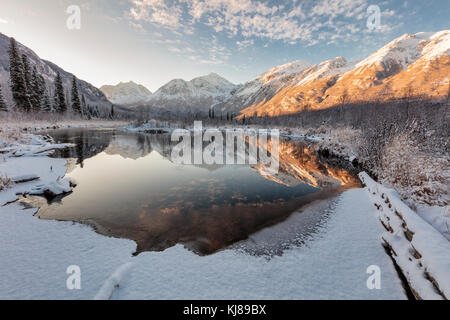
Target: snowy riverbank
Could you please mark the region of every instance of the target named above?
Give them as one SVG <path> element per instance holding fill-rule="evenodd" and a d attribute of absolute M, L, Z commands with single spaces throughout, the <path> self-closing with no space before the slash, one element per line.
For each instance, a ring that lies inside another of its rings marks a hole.
<path fill-rule="evenodd" d="M 47 136 L 24 134 L 9 142 L 4 141 L 0 141 L 0 174 L 2 178 L 2 190 L 0 193 L 0 206 L 4 206 L 7 203 L 16 201 L 19 195 L 46 195 L 50 197 L 69 192 L 72 190 L 73 183 L 68 179 L 63 178 L 66 172 L 66 160 L 62 159 L 56 159 L 48 157 L 55 149 L 70 147 L 70 144 L 56 144 Z"/>

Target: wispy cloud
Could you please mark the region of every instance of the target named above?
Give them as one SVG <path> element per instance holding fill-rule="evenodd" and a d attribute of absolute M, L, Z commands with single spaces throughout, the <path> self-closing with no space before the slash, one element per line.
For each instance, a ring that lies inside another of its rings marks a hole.
<path fill-rule="evenodd" d="M 281 4 L 261 2 L 254 0 L 174 0 L 170 1 L 156 0 L 129 0 L 132 5 L 129 12 L 129 16 L 136 21 L 144 21 L 189 35 L 194 34 L 194 26 L 202 25 L 210 27 L 217 33 L 226 33 L 229 37 L 238 36 L 245 38 L 257 37 L 272 40 L 279 40 L 287 43 L 294 44 L 300 41 L 309 46 L 322 42 L 331 42 L 341 40 L 348 40 L 358 41 L 357 34 L 364 35 L 365 21 L 368 15 L 366 11 L 369 5 L 368 0 L 328 0 L 306 1 L 302 2 L 295 0 Z M 392 10 L 387 10 L 382 13 L 384 18 L 393 17 L 396 13 Z M 237 45 L 243 49 L 247 43 L 240 39 Z M 391 28 L 384 27 L 385 32 Z"/>
<path fill-rule="evenodd" d="M 238 50 L 242 50 L 254 44 L 254 40 L 252 39 L 249 40 L 237 41 L 236 44 L 238 46 Z"/>
<path fill-rule="evenodd" d="M 169 7 L 163 0 L 130 0 L 133 6 L 130 10 L 129 15 L 134 19 L 138 21 L 144 21 L 167 27 L 172 28 L 178 28 L 180 25 L 180 19 L 182 12 L 181 6 L 174 5 Z"/>
<path fill-rule="evenodd" d="M 170 47 L 167 49 L 171 52 L 176 53 L 181 53 L 182 51 L 182 50 L 176 47 Z"/>

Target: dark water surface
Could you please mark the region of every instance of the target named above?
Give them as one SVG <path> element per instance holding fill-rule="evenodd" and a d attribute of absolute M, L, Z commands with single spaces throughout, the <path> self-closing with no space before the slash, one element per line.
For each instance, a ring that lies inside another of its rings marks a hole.
<path fill-rule="evenodd" d="M 176 143 L 171 143 L 169 134 L 148 135 L 111 129 L 67 129 L 47 132 L 60 143 L 73 142 L 76 147 L 60 151 L 54 156 L 69 158 L 68 176 L 77 183 L 72 193 L 57 198 L 47 203 L 42 199 L 32 198 L 34 205 L 41 207 L 37 214 L 40 218 L 75 221 L 93 225 L 98 233 L 110 236 L 132 239 L 137 243 L 136 254 L 146 251 L 160 251 L 179 243 L 200 255 L 210 254 L 248 237 L 255 232 L 283 221 L 304 204 L 335 195 L 346 189 L 358 186 L 358 182 L 354 175 L 346 170 L 323 162 L 302 141 L 280 141 L 280 169 L 278 174 L 270 176 L 261 175 L 259 166 L 239 165 L 178 165 L 170 161 L 171 150 Z M 317 212 L 318 220 L 323 213 Z"/>

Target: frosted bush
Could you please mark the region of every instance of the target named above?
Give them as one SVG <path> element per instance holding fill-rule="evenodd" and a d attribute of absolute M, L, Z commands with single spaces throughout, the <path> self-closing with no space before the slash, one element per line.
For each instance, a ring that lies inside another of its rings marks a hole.
<path fill-rule="evenodd" d="M 386 145 L 382 153 L 381 162 L 381 167 L 378 171 L 380 180 L 395 187 L 402 197 L 411 199 L 419 203 L 443 206 L 448 205 L 449 201 L 448 196 L 448 185 L 450 185 L 450 176 L 448 166 L 449 159 L 444 155 L 430 154 L 421 151 L 417 142 L 412 139 L 410 133 L 404 132 L 393 137 Z"/>

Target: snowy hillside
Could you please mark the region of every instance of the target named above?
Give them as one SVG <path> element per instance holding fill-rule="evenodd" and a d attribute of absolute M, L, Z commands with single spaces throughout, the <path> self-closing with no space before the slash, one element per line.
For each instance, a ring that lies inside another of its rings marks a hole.
<path fill-rule="evenodd" d="M 307 62 L 300 60 L 294 62 L 275 67 L 260 75 L 254 80 L 247 83 L 236 91 L 232 97 L 220 106 L 221 110 L 236 112 L 241 110 L 253 104 L 258 104 L 271 98 L 284 87 L 291 85 L 299 74 L 310 66 Z"/>
<path fill-rule="evenodd" d="M 350 64 L 342 57 L 336 57 L 336 58 L 329 60 L 323 62 L 315 65 L 310 68 L 305 72 L 305 76 L 299 81 L 297 85 L 304 85 L 313 81 L 316 80 L 342 74 L 353 69 L 354 65 Z"/>
<path fill-rule="evenodd" d="M 152 94 L 147 88 L 142 85 L 134 83 L 132 80 L 128 82 L 121 82 L 116 85 L 103 85 L 100 89 L 110 101 L 116 104 L 126 106 L 130 106 L 147 102 Z"/>
<path fill-rule="evenodd" d="M 374 64 L 382 65 L 383 64 L 396 63 L 403 69 L 414 63 L 421 58 L 432 59 L 445 54 L 449 56 L 450 50 L 450 30 L 445 30 L 443 31 L 434 33 L 432 32 L 422 32 L 415 34 L 406 34 L 396 39 L 380 49 L 370 56 L 359 63 L 355 67 L 357 68 Z"/>
<path fill-rule="evenodd" d="M 43 77 L 51 94 L 54 90 L 53 83 L 58 70 L 61 74 L 63 84 L 66 90 L 70 90 L 72 81 L 72 74 L 62 69 L 53 63 L 42 59 L 38 56 L 30 49 L 18 42 L 16 43 L 21 54 L 26 54 L 29 60 L 30 66 L 32 69 L 36 65 L 37 70 Z M 10 38 L 0 32 L 0 83 L 8 104 L 12 105 L 12 97 L 9 82 L 9 58 L 8 51 L 10 43 Z M 79 79 L 78 86 L 81 94 L 85 96 L 86 101 L 88 104 L 97 105 L 101 108 L 103 106 L 110 106 L 111 104 L 100 90 L 88 83 Z"/>

